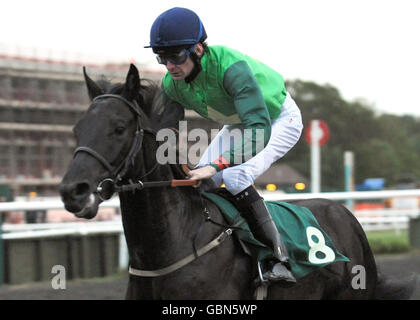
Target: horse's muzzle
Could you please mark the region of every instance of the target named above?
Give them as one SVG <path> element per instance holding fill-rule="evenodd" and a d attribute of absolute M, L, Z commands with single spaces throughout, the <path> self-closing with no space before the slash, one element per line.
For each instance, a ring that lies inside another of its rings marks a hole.
<path fill-rule="evenodd" d="M 59 187 L 59 191 L 66 210 L 76 215 L 77 217 L 90 219 L 96 216 L 100 200 L 98 197 L 92 194 L 90 184 L 87 182 L 83 181 L 76 183 L 66 183 L 62 182 Z"/>

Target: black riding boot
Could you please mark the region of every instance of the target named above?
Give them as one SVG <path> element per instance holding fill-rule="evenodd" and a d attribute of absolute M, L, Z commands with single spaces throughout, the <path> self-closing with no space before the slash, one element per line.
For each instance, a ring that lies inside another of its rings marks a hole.
<path fill-rule="evenodd" d="M 288 253 L 272 218 L 265 204 L 263 199 L 254 188 L 251 186 L 234 196 L 236 201 L 249 225 L 252 232 L 256 239 L 269 246 L 273 249 L 276 260 L 272 261 L 269 261 L 270 270 L 264 272 L 263 276 L 264 280 L 275 281 L 282 281 L 292 285 L 296 280 L 290 271 L 290 267 Z"/>

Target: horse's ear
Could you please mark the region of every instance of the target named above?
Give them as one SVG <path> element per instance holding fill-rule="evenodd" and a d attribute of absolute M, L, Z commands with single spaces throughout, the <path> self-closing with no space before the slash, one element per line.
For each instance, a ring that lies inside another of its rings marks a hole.
<path fill-rule="evenodd" d="M 126 80 L 122 94 L 124 97 L 131 101 L 132 100 L 138 100 L 138 99 L 140 95 L 140 78 L 138 70 L 133 64 L 130 64 L 130 67 L 127 75 Z"/>
<path fill-rule="evenodd" d="M 83 72 L 88 92 L 89 98 L 92 100 L 96 97 L 100 95 L 104 94 L 103 90 L 87 75 L 85 66 L 84 68 L 83 66 Z"/>

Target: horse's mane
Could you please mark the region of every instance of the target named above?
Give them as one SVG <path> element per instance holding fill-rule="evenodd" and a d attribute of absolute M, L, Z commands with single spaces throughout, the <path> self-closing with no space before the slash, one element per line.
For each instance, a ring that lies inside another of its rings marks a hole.
<path fill-rule="evenodd" d="M 149 119 L 154 129 L 158 130 L 162 128 L 174 127 L 178 127 L 178 121 L 184 118 L 184 109 L 179 104 L 167 101 L 167 103 L 164 102 L 162 89 L 158 83 L 149 79 L 141 79 L 140 93 L 138 102 L 142 109 Z M 106 94 L 121 94 L 124 87 L 124 83 L 112 83 L 112 81 L 103 76 L 96 82 Z"/>
<path fill-rule="evenodd" d="M 178 128 L 178 122 L 184 118 L 184 110 L 181 105 L 168 99 L 166 99 L 159 84 L 158 83 L 148 79 L 141 79 L 141 83 L 140 94 L 142 101 L 137 101 L 142 107 L 142 109 L 149 119 L 154 129 L 158 130 L 162 128 Z M 104 93 L 111 94 L 122 94 L 124 87 L 124 83 L 113 83 L 104 76 L 103 76 L 95 83 L 102 89 Z M 184 192 L 188 192 L 190 199 L 201 204 L 202 199 L 200 195 L 200 191 L 208 191 L 216 188 L 215 184 L 210 178 L 202 181 L 201 185 L 197 190 L 197 192 L 190 192 L 186 188 Z M 181 170 L 178 164 L 178 169 L 174 172 Z M 178 178 L 182 178 L 183 174 Z"/>

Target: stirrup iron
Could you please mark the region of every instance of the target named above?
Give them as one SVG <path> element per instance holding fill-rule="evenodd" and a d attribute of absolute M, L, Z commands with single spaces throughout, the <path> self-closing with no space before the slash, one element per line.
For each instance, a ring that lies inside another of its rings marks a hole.
<path fill-rule="evenodd" d="M 263 274 L 261 263 L 263 262 L 259 261 L 258 260 L 257 267 L 258 271 L 259 279 L 262 285 L 263 284 L 267 284 L 270 282 L 266 279 L 264 279 Z"/>

